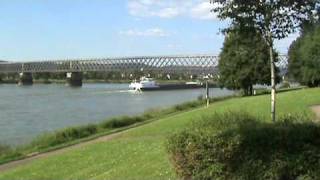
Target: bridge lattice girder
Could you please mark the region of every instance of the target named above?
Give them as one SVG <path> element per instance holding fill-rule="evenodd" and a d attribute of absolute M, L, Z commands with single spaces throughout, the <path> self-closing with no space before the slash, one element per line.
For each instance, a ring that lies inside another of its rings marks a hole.
<path fill-rule="evenodd" d="M 184 73 L 197 75 L 204 74 L 218 74 L 218 65 L 219 57 L 212 55 L 195 55 L 193 56 L 156 56 L 134 57 L 112 58 L 91 59 L 73 60 L 57 60 L 49 61 L 27 62 L 23 62 L 7 63 L 9 62 L 0 63 L 0 72 L 5 73 L 13 73 L 28 72 L 32 73 L 43 72 L 111 72 L 116 71 L 124 73 L 133 73 L 138 71 L 160 73 Z M 280 69 L 282 73 L 286 73 L 288 64 L 286 56 L 279 56 L 279 60 L 276 64 Z"/>

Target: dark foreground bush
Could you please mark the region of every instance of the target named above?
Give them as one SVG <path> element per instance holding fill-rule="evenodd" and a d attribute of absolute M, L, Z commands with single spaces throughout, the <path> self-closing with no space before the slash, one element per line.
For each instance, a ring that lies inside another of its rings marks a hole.
<path fill-rule="evenodd" d="M 207 117 L 199 123 L 193 125 L 193 127 L 175 135 L 169 138 L 168 145 L 168 149 L 169 153 L 178 175 L 184 179 L 218 179 L 275 179 L 279 180 L 310 179 L 320 179 L 320 125 L 313 123 L 291 116 L 289 116 L 276 123 L 263 123 L 255 118 L 243 113 L 229 113 L 227 114 L 217 114 L 211 117 Z"/>

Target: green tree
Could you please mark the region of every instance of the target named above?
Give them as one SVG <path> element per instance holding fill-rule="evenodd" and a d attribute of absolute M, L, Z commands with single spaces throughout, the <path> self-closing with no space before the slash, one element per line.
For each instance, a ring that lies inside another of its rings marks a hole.
<path fill-rule="evenodd" d="M 224 45 L 222 51 L 220 55 L 219 65 L 219 69 L 220 75 L 219 82 L 222 86 L 230 89 L 243 90 L 245 95 L 253 95 L 253 84 L 266 84 L 270 85 L 270 71 L 268 51 L 268 45 L 261 35 L 253 29 L 249 29 L 245 31 L 240 31 L 237 29 L 233 29 L 235 30 L 229 32 L 225 39 Z"/>
<path fill-rule="evenodd" d="M 306 21 L 308 21 L 318 14 L 316 12 L 319 4 L 319 0 L 210 0 L 214 5 L 213 11 L 217 13 L 219 18 L 223 20 L 229 19 L 231 22 L 231 27 L 238 26 L 241 28 L 253 27 L 262 34 L 262 36 L 268 44 L 271 74 L 271 85 L 272 89 L 271 98 L 271 117 L 274 122 L 276 118 L 275 113 L 276 107 L 276 78 L 274 54 L 273 45 L 274 47 L 274 39 L 282 39 L 294 32 Z M 226 31 L 230 30 L 230 27 L 225 29 Z"/>
<path fill-rule="evenodd" d="M 0 73 L 0 81 L 1 83 L 4 77 L 4 74 L 2 73 Z"/>
<path fill-rule="evenodd" d="M 318 23 L 313 25 L 309 25 L 305 27 L 301 33 L 301 36 L 295 41 L 291 45 L 289 51 L 289 72 L 292 77 L 299 82 L 304 85 L 308 85 L 309 87 L 313 87 L 320 86 L 320 50 L 319 52 L 320 46 L 320 26 Z"/>
<path fill-rule="evenodd" d="M 48 80 L 50 77 L 50 73 L 48 72 L 40 72 L 38 73 L 33 73 L 33 78 L 36 79 L 41 79 Z"/>
<path fill-rule="evenodd" d="M 50 73 L 50 75 L 49 79 L 53 79 L 62 80 L 66 79 L 66 73 L 64 72 L 58 72 L 56 73 Z"/>

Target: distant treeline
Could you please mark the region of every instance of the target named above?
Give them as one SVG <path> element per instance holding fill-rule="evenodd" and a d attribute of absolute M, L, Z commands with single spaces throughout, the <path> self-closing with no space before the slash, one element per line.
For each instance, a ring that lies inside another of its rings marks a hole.
<path fill-rule="evenodd" d="M 114 72 L 84 72 L 83 75 L 83 79 L 86 80 L 106 80 L 104 81 L 113 80 L 130 80 L 139 79 L 143 76 L 151 77 L 156 79 L 163 80 L 187 80 L 196 79 L 200 78 L 196 75 L 191 75 L 186 73 L 184 74 L 172 74 L 145 72 L 139 72 L 139 71 L 132 73 L 124 73 L 116 71 Z M 34 80 L 65 80 L 66 78 L 66 73 L 62 72 L 56 73 L 42 72 L 40 73 L 33 73 L 32 75 Z M 0 73 L 0 81 L 15 81 L 19 80 L 19 74 L 17 73 Z"/>

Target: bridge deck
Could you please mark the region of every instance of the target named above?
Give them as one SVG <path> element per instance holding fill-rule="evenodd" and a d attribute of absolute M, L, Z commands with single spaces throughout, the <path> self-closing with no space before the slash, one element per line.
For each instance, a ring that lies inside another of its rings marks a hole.
<path fill-rule="evenodd" d="M 92 59 L 70 60 L 55 60 L 49 61 L 27 62 L 0 62 L 0 72 L 5 73 L 13 73 L 28 72 L 32 73 L 41 72 L 83 72 L 106 71 L 120 71 L 126 73 L 130 73 L 139 71 L 150 72 L 173 73 L 207 74 L 216 74 L 218 71 L 217 65 L 219 60 L 218 56 L 210 55 L 193 55 L 191 56 L 151 56 L 133 57 L 111 58 Z M 286 72 L 287 66 L 287 56 L 280 56 L 280 60 L 276 65 Z"/>

